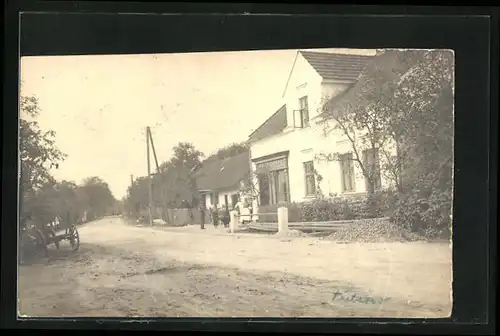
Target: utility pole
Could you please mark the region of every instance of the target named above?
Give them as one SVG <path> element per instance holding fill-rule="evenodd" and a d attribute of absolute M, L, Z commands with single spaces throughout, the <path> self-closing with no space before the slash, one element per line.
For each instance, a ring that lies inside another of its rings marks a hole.
<path fill-rule="evenodd" d="M 147 153 L 147 161 L 148 181 L 148 185 L 149 205 L 149 222 L 152 227 L 153 224 L 153 219 L 152 208 L 153 204 L 152 185 L 152 180 L 150 162 L 150 149 L 149 134 L 150 130 L 149 126 L 147 127 L 146 128 L 146 133 Z"/>
<path fill-rule="evenodd" d="M 168 224 L 169 220 L 169 219 L 167 207 L 165 193 L 164 195 L 163 180 L 162 176 L 160 173 L 160 169 L 158 160 L 154 145 L 154 144 L 151 132 L 149 128 L 149 139 L 151 143 L 151 147 L 153 154 L 156 166 L 157 173 L 160 179 L 160 184 L 159 189 L 160 187 L 160 193 L 162 200 L 162 204 L 164 219 Z"/>

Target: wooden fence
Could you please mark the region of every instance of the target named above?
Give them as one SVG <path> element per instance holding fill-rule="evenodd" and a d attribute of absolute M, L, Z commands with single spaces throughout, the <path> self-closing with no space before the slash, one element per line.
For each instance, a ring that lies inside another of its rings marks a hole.
<path fill-rule="evenodd" d="M 202 219 L 201 218 L 201 213 L 199 209 L 167 209 L 168 215 L 168 223 L 162 225 L 175 226 L 183 226 L 193 224 L 200 224 Z M 162 217 L 161 212 L 161 208 L 158 208 L 153 214 L 153 218 L 158 219 Z M 205 224 L 208 223 L 209 219 L 208 211 L 203 215 L 205 216 L 204 221 Z M 148 214 L 145 210 L 142 215 L 147 218 Z"/>
<path fill-rule="evenodd" d="M 280 233 L 288 231 L 290 229 L 306 232 L 334 232 L 346 227 L 354 226 L 364 221 L 363 219 L 331 221 L 311 222 L 288 222 L 288 209 L 285 207 L 279 207 L 277 213 L 265 213 L 265 215 L 276 215 L 278 219 L 278 222 L 261 222 L 254 221 L 246 225 L 247 228 L 258 231 L 271 232 L 276 232 Z M 384 217 L 382 218 L 376 218 L 376 220 L 388 220 L 389 218 Z"/>

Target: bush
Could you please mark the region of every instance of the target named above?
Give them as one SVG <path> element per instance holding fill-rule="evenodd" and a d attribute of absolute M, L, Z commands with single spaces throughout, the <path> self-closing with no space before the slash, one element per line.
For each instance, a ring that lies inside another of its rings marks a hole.
<path fill-rule="evenodd" d="M 450 238 L 452 194 L 449 192 L 434 190 L 430 192 L 425 192 L 418 190 L 412 190 L 406 193 L 398 195 L 392 210 L 391 220 L 398 225 L 412 232 L 420 234 L 428 238 Z"/>
<path fill-rule="evenodd" d="M 393 198 L 391 194 L 387 192 L 380 192 L 369 197 L 345 198 L 333 197 L 335 198 L 316 199 L 309 202 L 300 203 L 301 221 L 305 222 L 328 221 L 364 219 L 383 217 L 388 215 L 389 211 L 392 207 Z"/>
<path fill-rule="evenodd" d="M 359 218 L 362 206 L 360 206 L 362 201 L 351 199 L 344 199 L 335 198 L 331 199 L 323 199 L 313 200 L 309 202 L 304 202 L 300 204 L 301 216 L 301 221 L 306 222 L 333 221 L 338 220 L 347 220 Z"/>
<path fill-rule="evenodd" d="M 380 192 L 369 198 L 363 197 L 358 197 L 342 198 L 338 197 L 326 198 L 318 198 L 310 201 L 291 203 L 283 203 L 288 209 L 288 216 L 289 222 L 313 222 L 328 221 L 347 220 L 377 218 L 382 217 L 389 216 L 389 209 L 392 209 L 393 196 L 387 192 Z M 277 214 L 278 204 L 259 206 L 259 222 L 277 222 Z"/>

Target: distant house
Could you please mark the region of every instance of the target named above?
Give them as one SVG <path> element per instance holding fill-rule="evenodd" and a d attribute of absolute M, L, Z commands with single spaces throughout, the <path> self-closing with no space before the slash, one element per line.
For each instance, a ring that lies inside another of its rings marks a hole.
<path fill-rule="evenodd" d="M 259 190 L 260 205 L 276 204 L 280 202 L 301 201 L 315 197 L 318 185 L 324 194 L 352 195 L 366 192 L 366 182 L 360 174 L 360 170 L 350 158 L 352 149 L 347 139 L 340 136 L 325 136 L 321 125 L 316 124 L 324 99 L 335 97 L 347 91 L 357 81 L 358 77 L 373 56 L 298 51 L 282 96 L 283 104 L 276 112 L 249 136 L 248 143 L 250 148 L 252 172 L 267 172 L 254 177 Z M 345 152 L 341 161 L 321 162 L 314 160 L 317 153 Z M 363 154 L 367 160 L 378 162 L 374 153 L 368 152 Z M 318 181 L 315 172 L 323 177 Z"/>
<path fill-rule="evenodd" d="M 196 187 L 198 191 L 202 196 L 202 201 L 208 208 L 214 206 L 227 206 L 230 208 L 236 204 L 240 199 L 242 183 L 246 182 L 250 175 L 250 161 L 249 152 L 246 151 L 237 155 L 223 159 L 216 157 L 209 159 L 202 163 L 200 167 L 193 173 L 196 183 Z"/>

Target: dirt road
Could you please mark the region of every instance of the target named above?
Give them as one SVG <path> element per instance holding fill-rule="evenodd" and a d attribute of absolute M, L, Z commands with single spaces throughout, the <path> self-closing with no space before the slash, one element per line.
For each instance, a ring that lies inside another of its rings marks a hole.
<path fill-rule="evenodd" d="M 285 238 L 246 234 L 229 235 L 223 228 L 208 227 L 204 232 L 197 227 L 161 229 L 135 227 L 118 218 L 106 218 L 79 228 L 82 243 L 79 252 L 70 252 L 67 246 L 51 253 L 52 258 L 19 268 L 19 313 L 25 316 L 81 316 L 104 317 L 153 316 L 157 317 L 194 316 L 243 317 L 248 316 L 287 317 L 298 316 L 321 317 L 372 316 L 397 317 L 449 317 L 451 306 L 451 248 L 445 244 L 417 243 L 343 244 L 312 238 Z"/>

